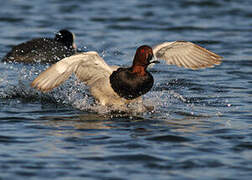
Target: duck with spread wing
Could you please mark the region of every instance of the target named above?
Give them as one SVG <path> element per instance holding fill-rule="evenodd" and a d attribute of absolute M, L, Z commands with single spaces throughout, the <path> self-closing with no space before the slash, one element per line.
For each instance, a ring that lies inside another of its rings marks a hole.
<path fill-rule="evenodd" d="M 150 91 L 153 85 L 154 81 L 153 77 L 150 72 L 148 72 L 147 68 L 150 64 L 154 64 L 160 62 L 157 60 L 165 60 L 168 65 L 175 65 L 186 68 L 195 69 L 205 68 L 220 64 L 222 57 L 214 53 L 191 42 L 181 41 L 175 41 L 173 42 L 166 42 L 158 45 L 152 48 L 152 47 L 145 45 L 138 47 L 135 54 L 132 65 L 131 67 L 125 68 L 110 66 L 98 55 L 98 53 L 93 51 L 80 53 L 63 59 L 50 67 L 39 75 L 31 84 L 31 86 L 43 92 L 47 92 L 57 87 L 69 78 L 72 73 L 82 82 L 88 86 L 92 95 L 96 100 L 99 103 L 103 105 L 122 105 L 141 100 L 141 96 Z"/>

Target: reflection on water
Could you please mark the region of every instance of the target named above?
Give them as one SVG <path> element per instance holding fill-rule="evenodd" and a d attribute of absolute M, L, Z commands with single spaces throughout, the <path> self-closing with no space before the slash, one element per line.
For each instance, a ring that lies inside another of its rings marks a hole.
<path fill-rule="evenodd" d="M 80 113 L 82 114 L 71 116 L 44 116 L 39 119 L 43 122 L 43 126 L 53 129 L 52 135 L 65 137 L 70 136 L 78 137 L 91 136 L 95 136 L 100 134 L 99 130 L 97 134 L 95 130 L 120 129 L 124 129 L 125 124 L 128 129 L 132 123 L 134 127 L 135 123 L 144 125 L 142 127 L 135 129 L 137 133 L 140 130 L 144 132 L 151 132 L 151 129 L 145 128 L 144 127 L 145 124 L 151 125 L 159 127 L 167 127 L 173 132 L 196 133 L 206 129 L 210 126 L 218 126 L 216 125 L 224 126 L 219 122 L 223 121 L 218 118 L 214 121 L 210 122 L 209 120 L 210 116 L 204 116 L 188 115 L 184 118 L 176 118 L 160 117 L 154 113 L 145 118 L 134 116 L 130 116 L 127 114 L 115 115 L 117 116 L 106 114 L 105 115 L 90 113 Z M 124 122 L 126 123 L 119 123 Z"/>
<path fill-rule="evenodd" d="M 84 129 L 91 130 L 105 129 L 109 129 L 113 128 L 109 126 L 109 121 L 108 117 L 97 114 L 93 114 L 89 113 L 91 114 L 82 114 L 78 116 L 50 116 L 42 117 L 41 120 L 46 120 L 44 124 L 46 126 L 53 127 L 51 128 L 59 129 L 59 133 L 60 132 L 62 131 L 60 129 L 69 127 L 70 129 L 79 130 L 86 130 Z M 78 134 L 70 134 L 76 136 L 82 136 L 86 134 L 84 134 L 78 135 Z M 79 131 L 75 132 L 77 133 Z M 54 132 L 55 133 L 58 131 Z M 81 132 L 84 133 L 86 132 Z"/>

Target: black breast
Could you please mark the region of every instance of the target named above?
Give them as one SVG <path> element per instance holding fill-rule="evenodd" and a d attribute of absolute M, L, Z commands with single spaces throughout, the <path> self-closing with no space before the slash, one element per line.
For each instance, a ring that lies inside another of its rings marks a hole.
<path fill-rule="evenodd" d="M 153 79 L 152 75 L 148 72 L 146 72 L 146 75 L 142 76 L 139 75 L 135 73 L 132 73 L 129 68 L 120 68 L 116 71 L 114 71 L 110 77 L 110 82 L 113 89 L 119 96 L 129 100 L 134 99 L 146 93 L 152 88 L 154 80 Z"/>

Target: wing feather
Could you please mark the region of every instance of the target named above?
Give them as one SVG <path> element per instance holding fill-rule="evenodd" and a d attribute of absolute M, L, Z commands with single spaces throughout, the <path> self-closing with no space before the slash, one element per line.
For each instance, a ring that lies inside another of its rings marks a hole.
<path fill-rule="evenodd" d="M 205 64 L 206 66 L 206 63 L 201 59 L 203 58 L 195 58 L 195 56 L 194 56 L 190 54 L 189 53 L 188 58 L 190 60 L 190 64 L 191 63 L 193 68 L 191 69 L 197 69 L 197 67 L 201 67 L 200 68 L 202 67 L 203 68 Z"/>
<path fill-rule="evenodd" d="M 31 84 L 31 86 L 43 92 L 45 92 L 49 91 L 58 86 L 68 79 L 71 75 L 73 72 L 77 77 L 78 79 L 84 83 L 89 86 L 92 86 L 98 79 L 103 78 L 109 77 L 112 72 L 112 70 L 100 56 L 95 52 L 92 51 L 88 52 L 82 53 L 65 58 L 53 65 L 39 75 Z"/>
<path fill-rule="evenodd" d="M 208 50 L 193 43 L 184 41 L 176 41 L 174 42 L 166 42 L 158 45 L 153 48 L 153 52 L 156 58 L 165 60 L 167 64 L 174 65 L 176 65 L 180 67 L 182 66 L 186 68 L 196 69 L 210 67 L 221 64 L 221 61 L 222 57 Z"/>
<path fill-rule="evenodd" d="M 176 65 L 180 67 L 181 67 L 185 66 L 183 64 L 179 59 L 178 55 L 174 55 L 173 57 L 175 58 L 171 58 L 172 62 L 168 63 L 172 65 Z"/>

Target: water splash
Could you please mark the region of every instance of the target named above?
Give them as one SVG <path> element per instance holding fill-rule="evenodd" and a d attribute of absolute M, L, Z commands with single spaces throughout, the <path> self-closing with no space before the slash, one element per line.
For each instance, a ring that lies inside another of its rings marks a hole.
<path fill-rule="evenodd" d="M 171 88 L 163 89 L 156 88 L 143 96 L 143 103 L 133 104 L 122 107 L 108 107 L 97 104 L 90 94 L 87 86 L 77 80 L 73 74 L 67 81 L 57 88 L 48 93 L 42 93 L 30 87 L 30 83 L 45 69 L 49 67 L 49 65 L 34 64 L 32 65 L 17 64 L 13 63 L 13 64 L 6 63 L 1 65 L 0 68 L 7 72 L 0 75 L 0 98 L 21 98 L 30 101 L 39 101 L 42 103 L 51 103 L 67 105 L 82 111 L 89 111 L 104 114 L 114 113 L 121 114 L 126 113 L 134 115 L 148 113 L 152 113 L 159 114 L 163 117 L 167 118 L 174 114 L 179 115 L 197 116 L 200 113 L 204 113 L 204 109 L 205 103 L 209 104 L 212 103 L 218 104 L 222 103 L 217 98 L 187 97 L 179 91 L 173 88 L 177 84 L 171 85 Z M 152 109 L 146 109 L 146 107 L 152 107 Z"/>

